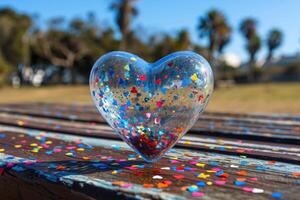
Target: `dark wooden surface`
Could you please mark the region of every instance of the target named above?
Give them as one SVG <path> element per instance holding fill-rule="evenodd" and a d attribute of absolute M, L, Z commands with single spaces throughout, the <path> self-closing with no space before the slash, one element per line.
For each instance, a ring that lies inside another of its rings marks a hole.
<path fill-rule="evenodd" d="M 121 140 L 103 120 L 93 106 L 87 105 L 33 104 L 10 104 L 0 106 L 0 199 L 140 199 L 188 199 L 192 198 L 215 199 L 300 199 L 300 116 L 255 114 L 211 113 L 206 113 L 201 116 L 195 125 L 163 159 L 156 163 L 145 163 Z"/>

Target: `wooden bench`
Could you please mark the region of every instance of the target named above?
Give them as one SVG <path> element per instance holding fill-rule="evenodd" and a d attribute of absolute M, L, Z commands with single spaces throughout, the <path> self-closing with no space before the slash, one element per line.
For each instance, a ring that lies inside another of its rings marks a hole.
<path fill-rule="evenodd" d="M 87 105 L 37 104 L 16 104 L 0 105 L 0 199 L 32 199 L 36 200 L 49 199 L 186 199 L 290 199 L 300 200 L 300 116 L 252 114 L 215 113 L 206 113 L 202 115 L 194 126 L 163 159 L 156 163 L 146 163 L 127 146 L 112 130 L 103 120 L 94 106 Z"/>

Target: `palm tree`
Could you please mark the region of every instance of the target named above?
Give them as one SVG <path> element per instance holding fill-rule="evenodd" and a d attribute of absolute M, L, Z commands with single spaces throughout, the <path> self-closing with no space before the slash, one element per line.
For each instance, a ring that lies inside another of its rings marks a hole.
<path fill-rule="evenodd" d="M 273 28 L 275 29 L 271 29 L 268 35 L 267 40 L 268 51 L 269 51 L 267 58 L 267 62 L 271 61 L 271 58 L 272 60 L 274 50 L 279 47 L 282 43 L 283 37 L 282 33 L 279 29 Z"/>
<path fill-rule="evenodd" d="M 257 24 L 256 20 L 251 18 L 246 18 L 248 19 L 243 20 L 240 26 L 240 30 L 242 34 L 246 39 L 247 40 L 246 49 L 248 51 L 249 55 L 249 66 L 250 74 L 249 78 L 251 82 L 252 81 L 255 79 L 255 69 L 256 55 L 259 50 L 260 50 L 261 46 L 261 40 L 259 36 L 258 37 L 256 28 Z"/>
<path fill-rule="evenodd" d="M 183 29 L 178 33 L 177 37 L 176 46 L 176 50 L 189 50 L 191 46 L 191 41 L 190 36 L 188 31 L 184 29 Z"/>
<path fill-rule="evenodd" d="M 248 19 L 243 20 L 240 26 L 240 30 L 242 34 L 243 34 L 247 41 L 246 48 L 249 54 L 249 64 L 253 65 L 254 63 L 255 65 L 255 58 L 256 54 L 260 48 L 261 46 L 261 40 L 259 36 L 258 37 L 256 28 L 257 24 L 256 20 L 251 18 L 246 18 Z"/>
<path fill-rule="evenodd" d="M 209 54 L 208 59 L 209 61 L 213 61 L 214 57 L 214 55 L 216 51 L 221 52 L 228 43 L 229 43 L 231 35 L 231 28 L 227 22 L 226 18 L 225 17 L 220 11 L 216 10 L 210 10 L 205 16 L 200 18 L 200 22 L 198 26 L 198 29 L 200 33 L 200 37 L 207 37 L 209 42 L 208 47 Z"/>
<path fill-rule="evenodd" d="M 130 23 L 133 17 L 137 16 L 138 12 L 136 8 L 134 6 L 134 2 L 137 0 L 117 0 L 111 5 L 111 9 L 116 12 L 116 22 L 122 35 L 121 49 L 122 48 L 126 48 L 127 44 L 127 38 L 130 32 Z"/>
<path fill-rule="evenodd" d="M 250 63 L 255 66 L 255 63 L 256 57 L 255 57 L 257 53 L 261 47 L 261 38 L 257 35 L 255 35 L 249 39 L 247 46 L 247 51 L 249 52 L 250 56 Z"/>

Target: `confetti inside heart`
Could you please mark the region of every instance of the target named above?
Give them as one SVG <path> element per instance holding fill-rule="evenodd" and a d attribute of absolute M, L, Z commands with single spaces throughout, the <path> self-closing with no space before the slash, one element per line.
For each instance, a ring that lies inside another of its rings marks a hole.
<path fill-rule="evenodd" d="M 148 63 L 142 59 L 132 54 L 124 52 L 111 52 L 99 58 L 93 67 L 90 76 L 90 88 L 92 97 L 97 108 L 112 128 L 116 130 L 123 140 L 147 161 L 152 162 L 157 160 L 163 156 L 166 151 L 176 144 L 176 143 L 193 125 L 198 118 L 199 114 L 203 112 L 209 100 L 213 90 L 213 75 L 210 66 L 206 60 L 198 54 L 191 52 L 178 52 L 169 55 L 152 64 Z"/>

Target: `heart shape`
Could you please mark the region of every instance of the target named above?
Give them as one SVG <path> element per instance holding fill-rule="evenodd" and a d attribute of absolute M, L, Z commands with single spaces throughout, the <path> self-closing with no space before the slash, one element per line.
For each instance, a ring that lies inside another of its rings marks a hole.
<path fill-rule="evenodd" d="M 209 100 L 213 90 L 213 76 L 211 68 L 208 62 L 201 56 L 193 52 L 186 51 L 173 53 L 152 64 L 148 63 L 142 59 L 132 54 L 124 52 L 116 51 L 104 55 L 97 60 L 92 69 L 90 76 L 90 88 L 92 97 L 97 108 L 112 128 L 116 130 L 123 140 L 137 152 L 145 160 L 149 162 L 155 161 L 162 157 L 166 151 L 176 144 L 176 143 L 193 125 L 198 118 L 199 114 L 203 112 Z"/>

